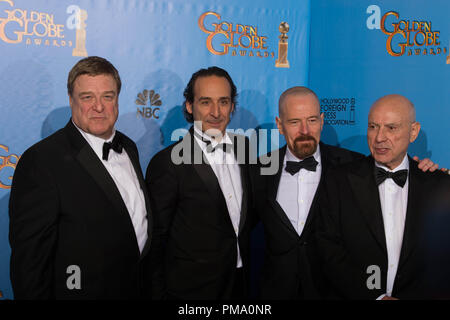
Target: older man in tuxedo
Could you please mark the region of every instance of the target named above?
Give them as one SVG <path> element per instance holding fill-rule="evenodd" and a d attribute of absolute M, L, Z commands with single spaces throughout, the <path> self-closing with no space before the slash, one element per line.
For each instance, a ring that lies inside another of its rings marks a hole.
<path fill-rule="evenodd" d="M 144 297 L 146 290 L 144 263 L 150 242 L 152 228 L 148 195 L 139 163 L 138 153 L 135 143 L 114 128 L 118 115 L 118 98 L 121 87 L 120 77 L 115 67 L 108 60 L 98 57 L 89 57 L 79 61 L 69 73 L 67 86 L 72 117 L 65 127 L 29 148 L 21 157 L 14 174 L 10 200 L 11 280 L 15 299 L 130 299 Z"/>
<path fill-rule="evenodd" d="M 425 258 L 429 249 L 423 246 L 430 199 L 437 194 L 450 192 L 450 177 L 442 172 L 425 173 L 418 169 L 417 163 L 407 155 L 408 146 L 418 137 L 420 125 L 415 118 L 415 108 L 407 98 L 399 95 L 387 95 L 376 101 L 371 108 L 368 116 L 367 140 L 371 155 L 367 157 L 332 170 L 327 174 L 320 199 L 320 218 L 317 227 L 318 248 L 323 259 L 325 273 L 338 297 L 350 299 L 403 299 L 426 298 L 430 293 L 423 290 L 424 282 Z"/>

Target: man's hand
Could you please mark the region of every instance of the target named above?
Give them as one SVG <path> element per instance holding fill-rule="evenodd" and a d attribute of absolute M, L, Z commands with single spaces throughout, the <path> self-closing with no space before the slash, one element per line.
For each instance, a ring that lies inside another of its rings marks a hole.
<path fill-rule="evenodd" d="M 420 169 L 424 172 L 431 171 L 429 172 L 433 172 L 439 168 L 439 165 L 434 163 L 428 158 L 421 160 L 416 156 L 414 156 L 413 159 L 418 162 L 419 162 L 418 167 Z"/>

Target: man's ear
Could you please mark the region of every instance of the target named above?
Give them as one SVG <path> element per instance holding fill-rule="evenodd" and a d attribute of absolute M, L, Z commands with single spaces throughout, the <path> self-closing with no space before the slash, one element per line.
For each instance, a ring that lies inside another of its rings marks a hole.
<path fill-rule="evenodd" d="M 281 121 L 282 120 L 278 117 L 276 117 L 276 124 L 278 128 L 278 129 L 283 136 L 284 134 L 283 129 Z"/>
<path fill-rule="evenodd" d="M 421 126 L 419 122 L 415 122 L 411 124 L 410 141 L 410 143 L 414 142 L 418 136 L 421 128 Z"/>
<path fill-rule="evenodd" d="M 186 104 L 185 102 L 187 112 L 191 114 L 193 113 L 192 110 L 192 105 L 191 103 L 186 101 Z"/>
<path fill-rule="evenodd" d="M 321 126 L 321 131 L 322 131 L 324 123 L 324 113 L 322 112 L 320 116 Z"/>

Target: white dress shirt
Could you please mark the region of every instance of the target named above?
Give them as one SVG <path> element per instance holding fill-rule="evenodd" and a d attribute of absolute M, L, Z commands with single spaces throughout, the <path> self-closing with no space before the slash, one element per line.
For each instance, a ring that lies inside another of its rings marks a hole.
<path fill-rule="evenodd" d="M 386 290 L 386 295 L 391 296 L 397 271 L 401 251 L 407 206 L 409 176 L 403 188 L 397 185 L 394 180 L 389 178 L 382 182 L 378 187 L 385 232 L 387 252 L 388 254 L 388 266 Z M 394 172 L 405 169 L 409 169 L 409 161 L 406 154 L 401 164 L 393 170 L 391 170 L 377 163 L 375 165 L 382 168 L 387 171 Z M 383 294 L 380 298 L 384 296 Z"/>
<path fill-rule="evenodd" d="M 92 148 L 103 164 L 114 181 L 128 210 L 135 232 L 139 248 L 141 254 L 147 239 L 147 213 L 144 195 L 139 183 L 137 176 L 131 161 L 125 149 L 120 154 L 111 149 L 108 157 L 108 161 L 102 160 L 103 152 L 103 146 L 104 142 L 111 142 L 115 135 L 115 130 L 110 138 L 106 140 L 85 132 L 79 128 L 74 124 Z"/>
<path fill-rule="evenodd" d="M 286 154 L 284 158 L 283 169 L 282 171 L 276 199 L 283 210 L 286 214 L 297 233 L 300 237 L 307 219 L 310 208 L 320 181 L 321 173 L 322 169 L 321 164 L 320 146 L 318 144 L 316 152 L 312 155 L 318 163 L 315 171 L 311 171 L 304 169 L 302 169 L 294 175 L 292 175 L 285 170 L 287 161 L 302 161 L 293 154 L 292 153 L 287 146 L 286 150 Z"/>
<path fill-rule="evenodd" d="M 229 152 L 224 152 L 222 148 L 218 148 L 211 152 L 207 152 L 207 143 L 202 140 L 209 140 L 213 148 L 220 143 L 233 144 L 228 134 L 225 134 L 221 141 L 216 141 L 202 132 L 194 126 L 196 141 L 202 150 L 206 158 L 217 178 L 224 197 L 236 236 L 238 237 L 243 193 L 240 170 L 239 164 L 238 164 L 234 154 L 234 149 Z M 238 242 L 237 249 L 237 268 L 243 267 Z"/>

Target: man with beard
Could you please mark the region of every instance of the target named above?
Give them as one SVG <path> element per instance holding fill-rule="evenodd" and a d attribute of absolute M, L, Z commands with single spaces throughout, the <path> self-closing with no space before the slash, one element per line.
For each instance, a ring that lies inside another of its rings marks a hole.
<path fill-rule="evenodd" d="M 278 164 L 275 174 L 264 175 L 264 171 L 258 171 L 255 175 L 255 201 L 259 215 L 263 225 L 266 244 L 261 287 L 261 299 L 316 299 L 328 297 L 328 287 L 316 251 L 314 237 L 314 222 L 318 209 L 318 195 L 319 185 L 323 183 L 323 176 L 329 168 L 364 157 L 363 155 L 352 151 L 328 145 L 320 141 L 324 115 L 320 113 L 319 100 L 313 91 L 305 87 L 292 87 L 284 92 L 279 98 L 279 116 L 275 120 L 281 134 L 285 136 L 287 145 L 260 159 L 262 163 L 268 163 L 270 159 Z M 424 170 L 435 170 L 438 166 L 427 160 L 421 162 L 419 166 Z M 263 165 L 264 170 L 268 167 Z"/>

